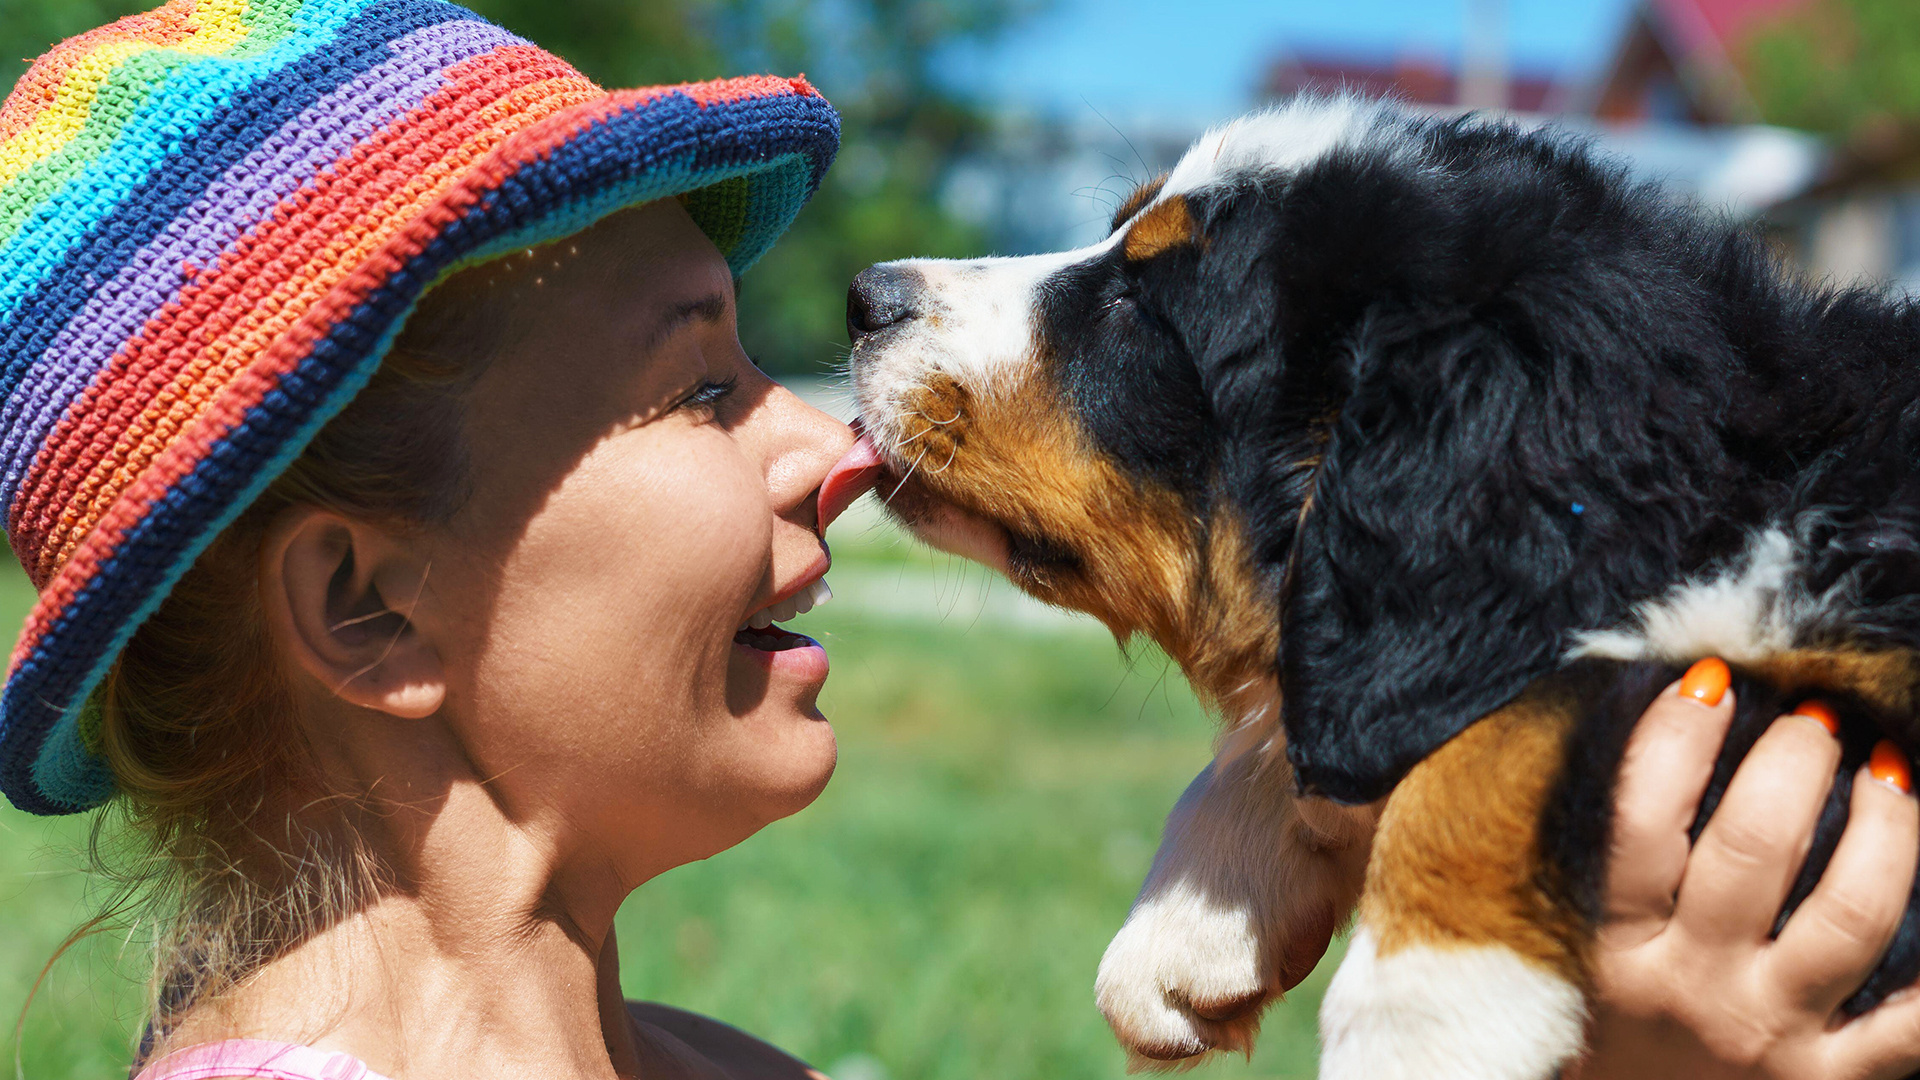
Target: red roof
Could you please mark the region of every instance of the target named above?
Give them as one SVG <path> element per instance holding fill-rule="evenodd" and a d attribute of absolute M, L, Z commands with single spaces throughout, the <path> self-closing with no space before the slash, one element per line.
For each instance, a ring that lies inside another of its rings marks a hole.
<path fill-rule="evenodd" d="M 1593 116 L 1612 122 L 1633 122 L 1654 118 L 1702 123 L 1752 122 L 1760 117 L 1746 80 L 1745 52 L 1750 38 L 1764 26 L 1808 7 L 1815 0 L 1639 0 L 1635 13 L 1591 97 Z"/>
<path fill-rule="evenodd" d="M 1812 0 L 1651 0 L 1650 6 L 1656 9 L 1664 25 L 1676 40 L 1670 43 L 1695 58 L 1704 52 L 1723 59 L 1731 55 L 1744 33 L 1771 17 L 1781 16 L 1806 6 Z"/>
<path fill-rule="evenodd" d="M 1370 97 L 1393 97 L 1419 104 L 1449 106 L 1460 104 L 1457 71 L 1449 64 L 1426 56 L 1410 55 L 1397 60 L 1315 54 L 1290 56 L 1270 66 L 1262 86 L 1268 97 L 1280 98 L 1306 90 L 1329 91 L 1346 90 Z M 1522 112 L 1541 112 L 1559 87 L 1551 76 L 1535 72 L 1518 71 L 1510 73 L 1507 84 L 1507 107 Z"/>

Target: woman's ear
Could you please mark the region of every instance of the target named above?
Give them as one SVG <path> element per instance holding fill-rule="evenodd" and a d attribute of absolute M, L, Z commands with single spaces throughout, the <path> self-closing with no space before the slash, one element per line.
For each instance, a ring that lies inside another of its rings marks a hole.
<path fill-rule="evenodd" d="M 316 507 L 298 506 L 285 511 L 270 528 L 262 552 L 261 578 L 265 611 L 275 642 L 291 667 L 304 671 L 334 696 L 352 705 L 412 720 L 437 712 L 446 697 L 446 676 L 437 644 L 426 630 L 428 565 L 411 546 L 390 531 Z"/>

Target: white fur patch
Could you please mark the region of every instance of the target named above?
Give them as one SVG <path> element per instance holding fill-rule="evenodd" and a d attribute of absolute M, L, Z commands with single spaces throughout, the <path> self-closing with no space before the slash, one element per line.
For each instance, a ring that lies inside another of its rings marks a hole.
<path fill-rule="evenodd" d="M 1133 910 L 1103 956 L 1096 980 L 1096 1000 L 1121 1042 L 1132 1052 L 1161 1058 L 1249 1048 L 1259 1009 L 1228 1022 L 1203 1020 L 1191 1008 L 1277 996 L 1282 968 L 1310 966 L 1319 956 L 1289 956 L 1287 951 L 1324 947 L 1324 935 L 1352 909 L 1363 877 L 1372 819 L 1368 811 L 1340 808 L 1304 818 L 1283 757 L 1249 753 L 1218 759 L 1189 786 L 1169 817 L 1164 840 Z"/>
<path fill-rule="evenodd" d="M 926 283 L 916 295 L 916 317 L 887 332 L 885 342 L 872 352 L 858 351 L 873 346 L 856 346 L 855 362 L 850 365 L 855 404 L 881 451 L 898 450 L 903 461 L 913 461 L 912 447 L 905 444 L 919 424 L 906 423 L 900 412 L 911 394 L 932 375 L 944 372 L 975 393 L 988 394 L 1035 363 L 1036 311 L 1043 282 L 1061 269 L 1096 257 L 1118 242 L 1118 233 L 1099 245 L 1057 254 L 968 260 L 918 259 L 881 264 L 916 271 Z"/>
<path fill-rule="evenodd" d="M 1213 896 L 1190 880 L 1178 879 L 1144 893 L 1102 956 L 1095 982 L 1096 1003 L 1129 1051 L 1157 1058 L 1198 1055 L 1214 1048 L 1220 1038 L 1186 1006 L 1189 1002 L 1227 1002 L 1265 995 L 1270 980 L 1262 965 L 1259 918 L 1245 897 Z"/>
<path fill-rule="evenodd" d="M 1297 171 L 1336 150 L 1377 141 L 1384 143 L 1382 126 L 1390 112 L 1382 103 L 1353 96 L 1299 97 L 1289 102 L 1235 119 L 1204 134 L 1174 168 L 1160 197 L 1191 193 L 1237 177 Z"/>
<path fill-rule="evenodd" d="M 1658 660 L 1684 664 L 1704 656 L 1718 656 L 1735 663 L 1750 663 L 1789 650 L 1827 606 L 1822 598 L 1808 597 L 1798 582 L 1796 552 L 1792 540 L 1778 528 L 1756 533 L 1738 564 L 1724 573 L 1678 585 L 1668 596 L 1639 606 L 1633 627 L 1583 634 L 1569 655 L 1624 660 Z"/>
<path fill-rule="evenodd" d="M 1372 935 L 1363 924 L 1354 937 L 1322 1003 L 1320 1080 L 1551 1080 L 1558 1068 L 1578 1053 L 1583 1043 L 1585 1012 L 1582 995 L 1571 983 L 1502 947 L 1412 947 L 1379 957 Z"/>

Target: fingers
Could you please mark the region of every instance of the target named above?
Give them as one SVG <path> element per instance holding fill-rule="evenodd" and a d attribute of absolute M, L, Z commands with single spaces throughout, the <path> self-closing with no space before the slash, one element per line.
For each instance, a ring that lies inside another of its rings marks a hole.
<path fill-rule="evenodd" d="M 1801 715 L 1776 719 L 1739 766 L 1717 810 L 1704 828 L 1683 874 L 1673 922 L 1697 941 L 1764 941 L 1811 844 L 1813 830 L 1839 760 L 1840 744 L 1822 722 Z"/>
<path fill-rule="evenodd" d="M 1909 988 L 1892 997 L 1873 1010 L 1855 1019 L 1828 1036 L 1826 1075 L 1873 1080 L 1898 1080 L 1920 1070 L 1920 994 Z"/>
<path fill-rule="evenodd" d="M 1614 825 L 1607 883 L 1606 911 L 1618 930 L 1633 921 L 1663 922 L 1669 915 L 1690 852 L 1689 830 L 1734 714 L 1734 695 L 1730 692 L 1727 665 L 1714 658 L 1696 663 L 1683 679 L 1667 687 L 1646 710 L 1628 742 L 1616 788 Z"/>
<path fill-rule="evenodd" d="M 1847 827 L 1818 885 L 1791 917 L 1766 959 L 1776 986 L 1804 988 L 1806 1009 L 1827 1016 L 1861 984 L 1883 954 L 1905 912 L 1920 851 L 1920 804 L 1902 790 L 1874 780 L 1868 768 L 1861 768 L 1854 781 Z"/>

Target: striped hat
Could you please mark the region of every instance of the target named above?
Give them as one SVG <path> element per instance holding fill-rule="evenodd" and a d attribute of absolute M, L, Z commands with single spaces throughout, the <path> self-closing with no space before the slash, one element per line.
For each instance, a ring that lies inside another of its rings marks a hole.
<path fill-rule="evenodd" d="M 51 815 L 100 805 L 114 787 L 97 755 L 98 707 L 89 700 L 122 647 L 193 561 L 367 380 L 425 288 L 461 266 L 565 235 L 623 207 L 677 194 L 738 274 L 765 251 L 816 189 L 838 146 L 837 114 L 803 79 L 756 77 L 608 93 L 556 57 L 458 7 L 437 0 L 177 0 L 63 43 L 38 60 L 0 109 L 0 495 L 9 542 L 40 594 L 15 648 L 0 704 L 0 788 L 18 808 Z"/>

